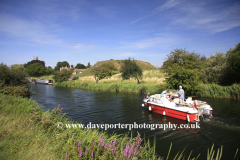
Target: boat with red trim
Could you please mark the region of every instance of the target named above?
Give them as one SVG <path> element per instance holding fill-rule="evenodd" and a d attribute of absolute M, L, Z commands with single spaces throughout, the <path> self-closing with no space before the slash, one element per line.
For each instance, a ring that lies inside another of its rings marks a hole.
<path fill-rule="evenodd" d="M 192 100 L 192 97 L 187 97 L 189 98 L 184 101 L 184 103 L 179 103 L 178 91 L 172 90 L 165 90 L 160 94 L 156 94 L 152 95 L 148 94 L 143 100 L 144 103 L 142 105 L 144 108 L 145 104 L 148 108 L 148 110 L 159 114 L 176 118 L 190 122 L 200 121 L 198 120 L 201 118 L 212 117 L 213 110 L 212 107 L 205 102 L 198 100 Z M 175 98 L 171 103 L 170 101 L 170 93 L 171 91 Z"/>

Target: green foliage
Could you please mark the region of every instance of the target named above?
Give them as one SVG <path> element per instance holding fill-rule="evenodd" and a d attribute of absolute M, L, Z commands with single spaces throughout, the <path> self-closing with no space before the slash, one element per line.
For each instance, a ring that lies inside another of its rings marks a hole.
<path fill-rule="evenodd" d="M 29 97 L 30 95 L 30 89 L 28 87 L 24 86 L 7 86 L 9 87 L 5 87 L 4 90 L 0 91 L 3 92 L 5 94 L 15 96 Z"/>
<path fill-rule="evenodd" d="M 28 62 L 24 68 L 28 67 L 30 65 L 37 63 L 41 64 L 44 68 L 45 66 L 45 62 L 43 61 L 37 60 L 33 60 L 29 62 Z"/>
<path fill-rule="evenodd" d="M 201 71 L 205 63 L 205 58 L 194 52 L 189 52 L 182 49 L 175 49 L 175 50 L 171 52 L 168 56 L 168 58 L 164 63 L 161 69 L 162 69 L 167 73 L 166 78 L 167 76 L 166 81 L 168 88 L 174 89 L 178 89 L 178 85 L 182 85 L 184 90 L 186 94 L 195 94 L 195 93 L 198 89 L 198 84 L 200 83 Z"/>
<path fill-rule="evenodd" d="M 88 64 L 86 67 L 86 68 L 90 68 L 91 66 L 89 61 Z"/>
<path fill-rule="evenodd" d="M 83 64 L 79 63 L 74 67 L 77 69 L 86 69 L 86 66 Z"/>
<path fill-rule="evenodd" d="M 111 76 L 115 73 L 113 72 L 117 70 L 117 69 L 110 61 L 109 63 L 105 63 L 100 65 L 95 65 L 95 66 L 91 68 L 92 72 L 93 72 L 96 83 L 98 83 L 99 80 L 110 77 Z"/>
<path fill-rule="evenodd" d="M 39 63 L 35 63 L 33 64 L 32 64 L 26 67 L 25 72 L 30 76 L 41 76 L 45 74 L 45 67 Z"/>
<path fill-rule="evenodd" d="M 8 67 L 2 63 L 0 65 L 0 92 L 6 94 L 11 95 L 22 96 L 26 97 L 30 95 L 30 91 L 26 84 L 24 69 L 22 65 L 13 65 L 10 67 Z"/>
<path fill-rule="evenodd" d="M 21 65 L 12 65 L 10 68 L 5 65 L 2 63 L 0 65 L 0 79 L 4 84 L 6 86 L 11 86 L 24 85 L 26 84 L 25 80 L 25 76 L 26 76 L 23 70 L 24 70 L 23 66 Z"/>
<path fill-rule="evenodd" d="M 137 79 L 138 84 L 139 83 L 139 79 L 142 79 L 142 69 L 137 65 L 135 60 L 133 59 L 131 60 L 130 56 L 129 59 L 123 60 L 123 62 L 121 66 L 121 71 L 120 69 L 121 75 L 123 80 L 130 79 L 131 77 Z"/>
<path fill-rule="evenodd" d="M 62 61 L 64 62 L 57 62 L 57 64 L 54 69 L 56 71 L 60 71 L 60 68 L 63 67 L 67 66 L 68 68 L 70 66 L 68 62 L 66 61 Z"/>
<path fill-rule="evenodd" d="M 221 86 L 217 84 L 207 84 L 203 85 L 200 85 L 199 88 L 197 95 L 205 97 L 210 97 L 223 98 L 227 98 L 240 99 L 240 84 L 234 84 L 230 86 Z"/>
<path fill-rule="evenodd" d="M 239 83 L 240 81 L 240 43 L 238 43 L 238 44 L 234 49 L 230 49 L 227 53 L 227 71 L 226 82 L 224 82 L 230 84 L 235 83 Z"/>
<path fill-rule="evenodd" d="M 171 72 L 171 69 L 172 65 L 176 64 L 178 66 L 182 66 L 189 69 L 200 69 L 202 68 L 205 61 L 204 55 L 203 57 L 200 57 L 200 55 L 194 52 L 189 52 L 182 49 L 174 49 L 176 50 L 172 51 L 171 52 L 168 56 L 167 54 L 168 59 L 164 62 L 162 67 L 160 68 L 163 69 L 167 72 L 169 72 L 169 68 Z"/>
<path fill-rule="evenodd" d="M 225 54 L 217 52 L 215 56 L 211 55 L 211 57 L 207 59 L 206 65 L 204 71 L 204 75 L 203 73 L 202 80 L 206 83 L 215 83 L 219 84 L 224 81 L 225 76 L 226 72 L 227 62 L 227 58 Z"/>
<path fill-rule="evenodd" d="M 55 81 L 55 82 L 60 83 L 64 81 L 66 81 L 71 77 L 73 70 L 67 71 L 68 70 L 64 70 L 60 72 L 60 71 L 55 72 L 53 78 Z"/>
<path fill-rule="evenodd" d="M 50 67 L 46 67 L 45 70 L 45 75 L 50 75 L 54 73 L 54 69 L 53 69 Z"/>
<path fill-rule="evenodd" d="M 188 69 L 184 67 L 180 66 L 177 66 L 175 63 L 171 69 L 169 68 L 170 72 L 169 70 L 168 76 L 166 79 L 167 84 L 169 88 L 176 89 L 178 89 L 178 86 L 181 85 L 182 85 L 184 89 L 186 94 L 191 94 L 191 95 L 195 94 L 198 90 L 198 86 L 200 82 L 199 83 L 200 73 L 198 69 Z"/>

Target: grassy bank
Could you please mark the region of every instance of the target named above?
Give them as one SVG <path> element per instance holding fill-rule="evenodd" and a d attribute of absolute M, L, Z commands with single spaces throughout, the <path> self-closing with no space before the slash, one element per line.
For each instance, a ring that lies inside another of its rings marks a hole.
<path fill-rule="evenodd" d="M 155 87 L 159 84 L 162 84 L 164 80 L 165 80 L 164 75 L 161 71 L 157 70 L 144 70 L 143 74 L 143 78 L 138 85 L 137 80 L 133 79 L 123 81 L 121 77 L 121 74 L 116 74 L 107 79 L 100 80 L 97 84 L 92 74 L 90 77 L 89 75 L 81 76 L 80 75 L 79 80 L 73 81 L 67 81 L 60 83 L 55 83 L 56 86 L 60 86 L 78 88 L 93 90 L 99 91 L 116 92 L 129 92 L 134 93 L 145 92 L 150 92 L 151 94 L 158 93 L 159 93 L 159 91 L 158 87 Z M 78 74 L 81 75 L 83 74 Z"/>
<path fill-rule="evenodd" d="M 150 92 L 151 94 L 156 93 L 158 93 L 158 88 L 156 88 L 156 84 L 143 83 L 137 84 L 138 83 L 124 82 L 111 82 L 111 81 L 99 83 L 92 82 L 78 81 L 64 81 L 66 82 L 58 83 L 53 84 L 57 86 L 69 87 L 85 89 L 93 90 L 97 91 L 116 92 L 120 92 L 139 93 L 143 93 Z"/>
<path fill-rule="evenodd" d="M 59 129 L 55 126 L 57 122 L 61 122 L 64 124 L 71 124 L 75 123 L 64 117 L 59 108 L 55 108 L 52 112 L 43 112 L 41 107 L 33 101 L 27 99 L 0 94 L 0 123 L 1 127 L 0 132 L 0 159 L 65 159 L 67 156 L 67 159 L 120 159 L 121 157 L 124 159 L 132 158 L 136 157 L 138 159 L 157 159 L 154 147 L 151 146 L 149 141 L 142 141 L 139 133 L 137 137 L 131 137 L 116 135 L 109 135 L 94 129 L 66 128 Z"/>
<path fill-rule="evenodd" d="M 222 86 L 215 84 L 201 84 L 199 88 L 199 92 L 197 94 L 198 96 L 207 97 L 223 98 L 227 98 L 240 99 L 240 84 L 234 84 L 230 86 Z"/>

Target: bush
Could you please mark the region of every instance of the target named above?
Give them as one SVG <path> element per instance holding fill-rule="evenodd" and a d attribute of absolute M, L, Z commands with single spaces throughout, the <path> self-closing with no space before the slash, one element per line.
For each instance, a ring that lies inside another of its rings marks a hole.
<path fill-rule="evenodd" d="M 72 70 L 68 71 L 67 70 L 63 70 L 63 71 L 60 72 L 60 71 L 55 72 L 54 77 L 53 75 L 53 80 L 54 78 L 55 82 L 60 83 L 64 81 L 66 81 L 70 78 L 72 74 Z"/>
<path fill-rule="evenodd" d="M 26 67 L 25 72 L 30 76 L 41 76 L 45 74 L 45 68 L 42 64 L 38 63 L 33 63 L 35 64 L 32 64 Z"/>
<path fill-rule="evenodd" d="M 15 96 L 29 97 L 30 95 L 30 89 L 28 87 L 22 86 L 9 86 L 5 88 L 0 92 L 3 92 L 5 94 Z"/>
<path fill-rule="evenodd" d="M 8 66 L 2 63 L 1 62 L 0 69 L 0 92 L 6 94 L 10 95 L 21 96 L 26 97 L 30 95 L 30 91 L 26 84 L 24 69 L 22 65 L 13 65 L 10 67 L 6 67 Z"/>

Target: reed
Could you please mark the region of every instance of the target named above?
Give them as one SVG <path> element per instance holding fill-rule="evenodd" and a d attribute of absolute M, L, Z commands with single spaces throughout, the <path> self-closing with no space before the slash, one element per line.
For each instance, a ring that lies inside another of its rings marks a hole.
<path fill-rule="evenodd" d="M 153 84 L 149 83 L 141 83 L 139 84 L 135 83 L 131 83 L 131 81 L 115 82 L 108 81 L 100 83 L 91 82 L 79 81 L 64 81 L 66 82 L 58 83 L 53 84 L 57 86 L 69 87 L 85 89 L 93 90 L 97 91 L 114 92 L 122 92 L 139 93 L 143 93 L 150 92 L 151 94 L 158 93 L 159 90 L 158 89 L 154 83 Z"/>
<path fill-rule="evenodd" d="M 197 94 L 198 95 L 204 97 L 208 97 L 223 98 L 227 98 L 240 99 L 240 84 L 234 84 L 230 86 L 222 86 L 215 84 L 203 84 L 198 88 L 200 88 Z"/>

